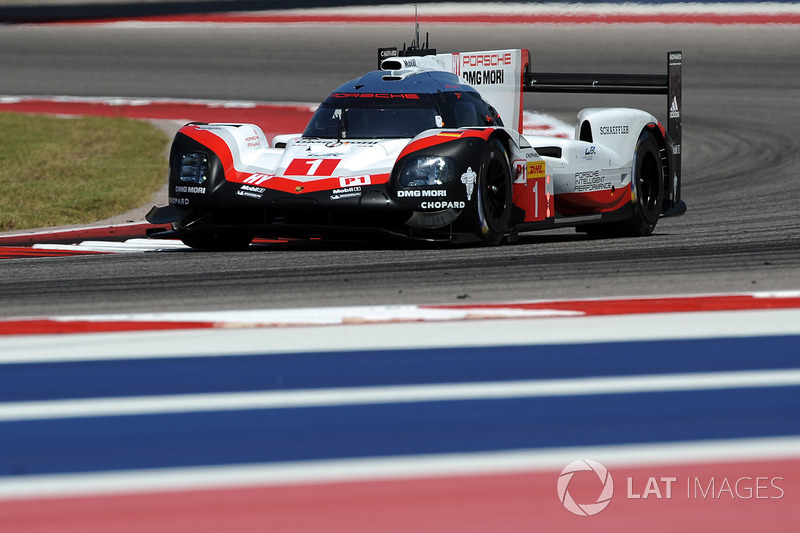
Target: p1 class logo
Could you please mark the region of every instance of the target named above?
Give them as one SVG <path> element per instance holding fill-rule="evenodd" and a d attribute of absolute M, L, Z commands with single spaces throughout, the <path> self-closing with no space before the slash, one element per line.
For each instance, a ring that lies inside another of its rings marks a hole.
<path fill-rule="evenodd" d="M 575 514 L 581 516 L 592 516 L 598 514 L 608 506 L 613 495 L 613 480 L 607 469 L 601 463 L 591 460 L 575 460 L 564 468 L 559 477 L 557 486 L 559 499 L 566 509 Z M 602 491 L 595 503 L 580 504 L 574 501 L 568 490 L 568 486 L 575 473 L 581 471 L 593 471 L 599 478 L 603 485 Z"/>

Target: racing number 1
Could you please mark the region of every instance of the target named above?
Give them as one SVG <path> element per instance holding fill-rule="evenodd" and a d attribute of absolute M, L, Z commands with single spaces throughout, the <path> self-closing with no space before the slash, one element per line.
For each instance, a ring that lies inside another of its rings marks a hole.
<path fill-rule="evenodd" d="M 314 175 L 316 171 L 317 171 L 323 160 L 319 159 L 315 160 L 308 160 L 304 162 L 309 165 L 309 169 L 307 173 L 307 175 Z"/>
<path fill-rule="evenodd" d="M 523 204 L 526 211 L 525 221 L 539 221 L 550 217 L 549 203 L 551 194 L 550 183 L 550 178 L 546 171 L 546 167 L 544 161 L 532 161 L 526 163 L 526 173 L 528 193 L 528 200 Z"/>
<path fill-rule="evenodd" d="M 327 177 L 331 176 L 341 160 L 337 159 L 310 159 L 300 158 L 292 161 L 287 168 L 286 175 L 299 176 L 312 176 Z"/>

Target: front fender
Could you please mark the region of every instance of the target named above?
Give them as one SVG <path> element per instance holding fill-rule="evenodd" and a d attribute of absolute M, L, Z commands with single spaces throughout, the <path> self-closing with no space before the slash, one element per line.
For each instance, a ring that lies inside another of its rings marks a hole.
<path fill-rule="evenodd" d="M 215 150 L 179 130 L 174 139 L 170 150 L 169 163 L 168 198 L 170 205 L 186 208 L 202 207 L 211 205 L 210 200 L 225 183 L 225 165 Z M 204 180 L 184 181 L 181 177 L 182 158 L 186 154 L 198 154 L 205 158 L 206 170 Z M 218 198 L 213 202 L 218 204 Z"/>
<path fill-rule="evenodd" d="M 406 146 L 397 159 L 393 168 L 390 183 L 390 194 L 400 203 L 406 204 L 413 212 L 433 212 L 454 209 L 458 211 L 469 209 L 475 204 L 474 181 L 471 176 L 479 171 L 481 159 L 485 146 L 492 132 L 491 130 L 437 130 L 417 137 Z M 404 187 L 400 182 L 400 176 L 405 167 L 419 158 L 432 157 L 437 156 L 452 159 L 454 166 L 452 180 L 446 184 L 414 187 Z"/>

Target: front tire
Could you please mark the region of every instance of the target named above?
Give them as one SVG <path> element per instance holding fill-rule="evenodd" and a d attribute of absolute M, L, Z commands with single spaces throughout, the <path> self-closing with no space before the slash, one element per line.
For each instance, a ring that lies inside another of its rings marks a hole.
<path fill-rule="evenodd" d="M 487 145 L 482 159 L 477 182 L 475 218 L 472 222 L 473 231 L 483 245 L 496 245 L 500 243 L 505 235 L 512 214 L 512 190 L 511 175 L 507 152 L 503 144 L 497 139 L 491 139 Z"/>

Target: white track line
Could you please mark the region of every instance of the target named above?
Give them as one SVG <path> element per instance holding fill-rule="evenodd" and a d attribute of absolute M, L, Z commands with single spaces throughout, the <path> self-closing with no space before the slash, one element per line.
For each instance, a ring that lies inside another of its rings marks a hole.
<path fill-rule="evenodd" d="M 236 488 L 342 482 L 387 480 L 550 471 L 554 472 L 554 486 L 557 473 L 566 465 L 576 459 L 587 457 L 599 461 L 608 468 L 719 463 L 743 461 L 796 460 L 800 455 L 800 437 L 783 437 L 659 444 L 536 449 L 460 454 L 448 454 L 251 464 L 76 474 L 44 475 L 0 478 L 0 500 L 17 500 L 55 497 L 124 494 L 155 492 Z"/>
<path fill-rule="evenodd" d="M 487 400 L 562 396 L 751 388 L 800 386 L 800 370 L 782 369 L 778 370 L 693 373 L 658 375 L 495 382 L 337 388 L 281 391 L 221 393 L 113 398 L 100 398 L 30 402 L 19 402 L 0 404 L 0 422 L 28 420 L 114 416 L 149 415 L 156 414 L 290 408 L 469 400 Z"/>
<path fill-rule="evenodd" d="M 159 252 L 179 250 L 189 250 L 190 248 L 178 240 L 155 240 L 140 238 L 130 239 L 121 242 L 115 241 L 93 241 L 91 240 L 83 241 L 78 244 L 33 244 L 32 249 L 67 251 L 89 251 L 102 252 L 125 253 Z"/>

